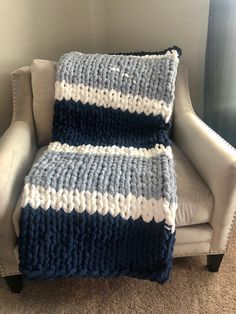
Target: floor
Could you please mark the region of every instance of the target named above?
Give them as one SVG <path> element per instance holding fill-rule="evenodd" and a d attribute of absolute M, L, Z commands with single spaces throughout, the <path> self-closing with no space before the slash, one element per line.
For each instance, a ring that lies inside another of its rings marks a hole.
<path fill-rule="evenodd" d="M 107 279 L 67 279 L 52 281 L 31 282 L 26 283 L 21 294 L 17 295 L 11 293 L 6 285 L 4 280 L 0 278 L 0 314 L 11 313 L 23 314 L 45 313 L 50 314 L 65 313 L 87 313 L 91 314 L 96 313 L 120 313 L 124 314 L 129 313 L 166 313 L 179 314 L 224 313 L 236 313 L 236 232 L 234 232 L 229 249 L 223 260 L 219 273 L 209 273 L 206 269 L 206 257 L 180 258 L 174 260 L 174 268 L 171 281 L 165 285 L 161 285 L 151 282 L 126 278 L 105 280 Z"/>

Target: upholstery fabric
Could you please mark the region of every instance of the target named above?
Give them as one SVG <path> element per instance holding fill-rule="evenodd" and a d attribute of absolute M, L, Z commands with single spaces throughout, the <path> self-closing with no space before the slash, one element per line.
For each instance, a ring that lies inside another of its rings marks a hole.
<path fill-rule="evenodd" d="M 19 248 L 20 270 L 28 278 L 53 278 L 61 276 L 114 276 L 125 275 L 154 280 L 163 283 L 169 278 L 172 265 L 172 254 L 175 237 L 175 213 L 177 206 L 175 178 L 172 153 L 168 136 L 169 122 L 173 107 L 175 83 L 179 58 L 179 49 L 172 48 L 157 55 L 134 56 L 112 55 L 88 55 L 75 52 L 63 55 L 58 64 L 55 87 L 55 98 L 52 141 L 47 150 L 31 170 L 25 180 L 20 221 Z"/>
<path fill-rule="evenodd" d="M 192 106 L 189 92 L 187 68 L 184 70 L 176 85 L 176 105 L 174 108 L 174 117 L 172 135 L 173 133 L 173 139 L 176 144 L 191 162 L 208 187 L 214 197 L 214 203 L 210 220 L 210 224 L 214 231 L 214 235 L 210 247 L 210 252 L 219 253 L 226 252 L 231 232 L 235 221 L 236 213 L 236 150 L 208 126 L 199 118 L 195 114 Z"/>
<path fill-rule="evenodd" d="M 177 184 L 178 208 L 176 215 L 176 226 L 178 227 L 199 224 L 209 222 L 211 217 L 214 203 L 214 199 L 211 192 L 197 172 L 191 163 L 177 145 L 173 142 L 172 146 L 175 165 Z"/>
<path fill-rule="evenodd" d="M 11 125 L 5 133 L 0 139 L 0 221 L 0 274 L 6 275 L 18 272 L 18 264 L 13 253 L 13 249 L 17 240 L 12 221 L 12 216 L 18 199 L 23 187 L 24 178 L 32 166 L 36 150 L 35 134 L 33 125 L 32 106 L 31 76 L 30 67 L 24 67 L 12 73 L 13 93 L 13 115 Z"/>
<path fill-rule="evenodd" d="M 31 65 L 32 77 L 33 106 L 33 113 L 37 138 L 38 145 L 40 146 L 48 144 L 50 142 L 52 135 L 53 111 L 55 91 L 55 71 L 56 63 L 51 61 L 43 60 L 34 60 Z"/>
<path fill-rule="evenodd" d="M 204 254 L 220 254 L 225 253 L 232 228 L 232 224 L 235 211 L 235 181 L 236 175 L 234 170 L 235 162 L 235 150 L 228 147 L 227 143 L 208 127 L 194 114 L 189 93 L 187 68 L 179 63 L 176 85 L 176 91 L 173 120 L 172 136 L 178 146 L 191 163 L 191 166 L 204 185 L 211 192 L 214 199 L 212 212 L 209 223 L 180 227 L 176 228 L 176 242 L 174 250 L 174 256 L 184 256 Z M 10 128 L 0 141 L 0 153 L 1 159 L 0 166 L 1 182 L 0 196 L 1 200 L 0 207 L 0 226 L 1 234 L 0 257 L 0 276 L 8 276 L 19 273 L 18 262 L 13 252 L 16 242 L 16 233 L 12 226 L 12 216 L 16 206 L 18 196 L 23 187 L 23 181 L 24 177 L 32 165 L 37 143 L 34 136 L 39 134 L 34 129 L 33 122 L 36 118 L 40 120 L 42 131 L 46 131 L 47 140 L 46 145 L 50 140 L 50 130 L 47 119 L 52 119 L 50 105 L 53 109 L 54 87 L 54 82 L 48 81 L 51 93 L 49 98 L 37 103 L 47 113 L 46 118 L 39 111 L 37 117 L 31 113 L 33 101 L 31 87 L 39 96 L 43 91 L 43 79 L 31 81 L 31 78 L 44 68 L 44 80 L 55 76 L 55 70 L 50 66 L 53 62 L 45 60 L 34 60 L 31 67 L 24 67 L 15 71 L 12 76 L 14 95 L 14 121 Z M 178 171 L 178 163 L 176 159 L 176 167 L 178 186 L 179 207 L 181 211 L 180 185 L 183 177 Z M 192 208 L 192 213 L 200 211 L 197 202 Z M 188 125 L 188 119 L 186 113 L 190 114 L 191 118 Z M 204 167 L 206 155 L 209 161 Z M 196 190 L 195 201 L 199 195 Z M 19 219 L 14 218 L 14 222 L 18 223 Z M 186 188 L 189 181 L 184 181 Z M 177 220 L 180 213 L 178 208 L 177 215 Z M 203 208 L 208 205 L 202 203 Z M 195 188 L 188 190 L 194 192 Z M 187 207 L 190 208 L 190 200 Z M 206 227 L 208 233 L 204 232 Z M 38 101 L 42 98 L 38 97 Z M 10 173 L 7 169 L 11 169 Z"/>

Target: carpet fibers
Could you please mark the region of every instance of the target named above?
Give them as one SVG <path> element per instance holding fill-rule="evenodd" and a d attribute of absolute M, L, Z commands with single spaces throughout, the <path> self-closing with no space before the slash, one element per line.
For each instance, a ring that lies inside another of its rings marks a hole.
<path fill-rule="evenodd" d="M 171 281 L 164 285 L 160 285 L 156 283 L 128 278 L 112 279 L 64 279 L 52 281 L 44 281 L 26 282 L 22 293 L 18 295 L 10 292 L 3 279 L 0 279 L 0 314 L 11 313 L 22 313 L 26 314 L 43 313 L 51 314 L 64 313 L 87 313 L 91 314 L 96 313 L 120 313 L 124 314 L 129 313 L 179 313 L 183 314 L 194 313 L 236 313 L 236 232 L 234 232 L 229 249 L 223 260 L 219 273 L 209 273 L 206 269 L 206 257 L 201 257 L 179 258 L 174 260 L 174 268 Z"/>

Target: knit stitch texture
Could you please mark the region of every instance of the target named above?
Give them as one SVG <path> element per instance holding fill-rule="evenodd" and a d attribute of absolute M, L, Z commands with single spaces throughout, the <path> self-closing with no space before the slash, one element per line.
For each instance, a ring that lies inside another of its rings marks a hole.
<path fill-rule="evenodd" d="M 83 54 L 78 52 L 64 54 L 57 65 L 55 88 L 55 99 L 52 141 L 45 152 L 33 166 L 25 181 L 21 207 L 19 245 L 20 270 L 27 279 L 65 277 L 69 276 L 90 277 L 113 277 L 123 275 L 152 280 L 163 283 L 169 279 L 172 267 L 172 255 L 175 238 L 175 214 L 177 207 L 176 184 L 173 157 L 168 134 L 173 107 L 175 83 L 180 53 L 180 48 L 173 47 L 159 53 L 132 55 Z"/>

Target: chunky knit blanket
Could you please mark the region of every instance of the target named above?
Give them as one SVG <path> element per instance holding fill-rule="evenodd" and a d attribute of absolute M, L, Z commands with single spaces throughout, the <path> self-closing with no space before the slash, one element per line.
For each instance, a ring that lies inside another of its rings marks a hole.
<path fill-rule="evenodd" d="M 96 277 L 107 277 L 124 275 L 153 280 L 163 283 L 169 278 L 172 267 L 172 255 L 175 238 L 175 212 L 177 207 L 175 174 L 173 164 L 173 158 L 168 135 L 174 98 L 175 81 L 180 52 L 178 48 L 174 47 L 158 54 L 148 55 L 118 55 L 70 53 L 63 55 L 57 66 L 55 89 L 55 99 L 53 129 L 53 138 L 47 149 L 34 165 L 26 178 L 23 192 L 20 222 L 19 248 L 20 270 L 26 278 L 52 278 L 65 276 Z"/>

